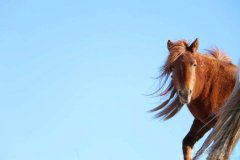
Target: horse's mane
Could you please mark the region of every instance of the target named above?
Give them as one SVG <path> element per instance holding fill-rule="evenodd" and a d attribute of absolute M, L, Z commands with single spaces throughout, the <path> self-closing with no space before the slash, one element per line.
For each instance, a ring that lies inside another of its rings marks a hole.
<path fill-rule="evenodd" d="M 207 54 L 218 60 L 222 62 L 230 62 L 231 64 L 231 58 L 226 55 L 223 51 L 219 50 L 220 49 L 216 47 L 209 50 L 205 50 L 209 53 Z"/>
<path fill-rule="evenodd" d="M 160 112 L 156 114 L 156 117 L 163 118 L 163 120 L 166 120 L 171 118 L 179 112 L 183 105 L 179 101 L 179 99 L 177 95 L 176 96 L 176 91 L 173 86 L 172 80 L 171 79 L 169 83 L 166 88 L 166 85 L 169 80 L 170 75 L 171 77 L 171 67 L 174 62 L 186 51 L 189 46 L 188 42 L 185 40 L 180 40 L 175 42 L 174 42 L 169 49 L 169 55 L 166 61 L 162 67 L 160 69 L 160 75 L 158 78 L 160 81 L 160 86 L 156 93 L 159 93 L 159 96 L 168 96 L 169 94 L 169 98 L 158 106 L 150 111 L 151 112 L 159 111 L 160 109 Z M 214 49 L 208 50 L 208 54 L 204 56 L 213 58 L 216 60 L 227 62 L 231 62 L 230 58 L 228 57 L 221 51 L 217 48 L 212 48 Z"/>
<path fill-rule="evenodd" d="M 194 158 L 194 160 L 197 160 L 209 147 L 208 160 L 225 159 L 229 159 L 229 157 L 235 146 L 240 137 L 240 63 L 239 63 L 237 76 L 235 86 L 231 95 L 225 104 L 219 112 L 218 115 L 218 120 L 209 136 L 207 138 L 198 152 Z"/>
<path fill-rule="evenodd" d="M 186 50 L 188 45 L 186 40 L 181 40 L 174 43 L 170 49 L 169 47 L 170 53 L 165 63 L 161 68 L 160 71 L 161 73 L 159 77 L 158 77 L 160 81 L 160 86 L 158 90 L 160 92 L 159 96 L 166 96 L 170 94 L 169 98 L 158 106 L 150 111 L 153 112 L 160 110 L 162 110 L 160 112 L 156 114 L 156 117 L 161 117 L 165 120 L 172 118 L 182 108 L 183 104 L 180 103 L 178 98 L 176 95 L 176 91 L 173 86 L 172 80 L 170 81 L 168 86 L 166 88 L 165 86 L 171 74 L 171 66 Z"/>

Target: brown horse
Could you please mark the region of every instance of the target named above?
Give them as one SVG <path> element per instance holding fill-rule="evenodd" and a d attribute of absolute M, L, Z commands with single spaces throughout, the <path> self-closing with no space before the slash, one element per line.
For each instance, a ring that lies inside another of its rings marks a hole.
<path fill-rule="evenodd" d="M 203 144 L 203 145 L 197 153 L 194 159 L 198 159 L 201 154 L 209 147 L 210 150 L 208 154 L 208 160 L 213 160 L 228 159 L 240 137 L 240 76 L 240 69 L 239 68 L 235 85 L 234 89 L 231 96 L 230 96 L 228 100 L 220 110 L 218 113 L 218 120 L 212 131 Z M 240 67 L 240 63 L 239 62 L 239 67 Z"/>
<path fill-rule="evenodd" d="M 182 107 L 185 103 L 195 118 L 190 130 L 183 140 L 182 148 L 184 156 L 184 160 L 191 160 L 191 153 L 194 145 L 205 133 L 211 129 L 216 122 L 218 118 L 213 119 L 220 108 L 225 102 L 231 93 L 235 84 L 237 67 L 231 63 L 230 59 L 217 49 L 209 50 L 209 54 L 202 54 L 198 52 L 198 47 L 199 43 L 197 38 L 190 46 L 184 39 L 173 43 L 169 40 L 167 44 L 169 55 L 166 62 L 161 69 L 161 74 L 159 77 L 161 81 L 160 92 L 160 96 L 165 96 L 169 95 L 169 98 L 159 106 L 150 111 L 160 111 L 155 115 L 166 120 L 173 117 Z M 168 81 L 169 85 L 165 86 Z M 168 77 L 172 77 L 171 81 Z"/>

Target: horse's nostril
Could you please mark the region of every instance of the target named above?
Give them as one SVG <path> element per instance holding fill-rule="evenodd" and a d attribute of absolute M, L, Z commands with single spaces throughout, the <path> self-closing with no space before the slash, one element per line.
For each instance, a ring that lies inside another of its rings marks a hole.
<path fill-rule="evenodd" d="M 189 93 L 192 94 L 192 90 L 189 90 Z"/>

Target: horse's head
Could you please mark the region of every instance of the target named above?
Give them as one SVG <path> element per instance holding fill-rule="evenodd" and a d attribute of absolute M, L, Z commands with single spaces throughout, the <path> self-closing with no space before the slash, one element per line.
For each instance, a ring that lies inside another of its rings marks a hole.
<path fill-rule="evenodd" d="M 192 96 L 194 87 L 196 80 L 196 73 L 197 62 L 196 58 L 198 46 L 198 39 L 197 39 L 190 45 L 189 45 L 184 41 L 182 41 L 182 45 L 179 45 L 179 41 L 178 43 L 174 43 L 169 40 L 167 44 L 170 55 L 169 57 L 171 58 L 171 54 L 173 54 L 172 57 L 174 59 L 170 65 L 170 69 L 172 74 L 172 83 L 177 93 L 178 93 L 179 99 L 182 104 L 186 104 L 190 103 Z"/>

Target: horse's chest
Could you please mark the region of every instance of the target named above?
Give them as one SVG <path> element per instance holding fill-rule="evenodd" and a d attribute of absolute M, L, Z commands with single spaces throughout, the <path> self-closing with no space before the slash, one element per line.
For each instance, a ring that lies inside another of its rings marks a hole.
<path fill-rule="evenodd" d="M 199 102 L 197 103 L 190 103 L 188 106 L 189 111 L 191 112 L 193 116 L 204 123 L 208 121 L 214 114 L 214 111 L 212 110 L 213 108 L 209 105 L 204 104 L 204 103 Z"/>

